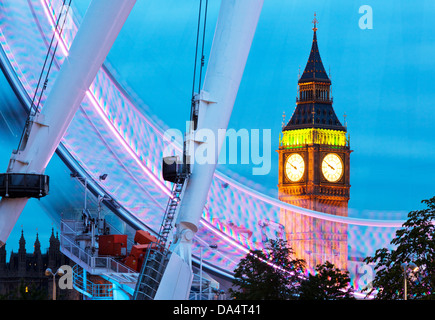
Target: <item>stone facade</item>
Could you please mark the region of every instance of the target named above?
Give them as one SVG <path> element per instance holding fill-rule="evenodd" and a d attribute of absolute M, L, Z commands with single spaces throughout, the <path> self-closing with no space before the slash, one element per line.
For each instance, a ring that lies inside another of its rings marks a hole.
<path fill-rule="evenodd" d="M 6 244 L 0 248 L 0 299 L 52 299 L 53 291 L 53 277 L 45 275 L 46 268 L 50 268 L 54 272 L 60 267 L 64 265 L 70 265 L 70 260 L 61 253 L 58 235 L 54 236 L 54 229 L 49 240 L 49 247 L 46 253 L 41 253 L 41 246 L 37 233 L 34 245 L 34 249 L 33 253 L 26 252 L 26 242 L 23 231 L 19 243 L 19 247 L 18 252 L 11 252 L 8 262 L 6 258 Z M 56 276 L 56 299 L 75 300 L 80 298 L 78 292 L 73 289 L 60 290 L 57 283 L 59 276 Z"/>

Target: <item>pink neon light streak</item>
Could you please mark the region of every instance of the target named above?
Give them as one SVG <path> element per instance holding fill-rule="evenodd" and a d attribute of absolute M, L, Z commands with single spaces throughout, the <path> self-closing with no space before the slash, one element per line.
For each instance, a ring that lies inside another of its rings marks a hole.
<path fill-rule="evenodd" d="M 135 137 L 131 138 L 131 133 L 126 130 L 127 124 L 121 121 L 119 125 L 116 119 L 116 115 L 113 117 L 106 113 L 106 107 L 110 102 L 110 98 L 105 97 L 101 98 L 101 92 L 92 88 L 86 94 L 93 108 L 114 135 L 115 140 L 120 142 L 121 150 L 126 150 L 125 155 L 132 156 L 139 165 L 140 169 L 144 171 L 151 179 L 166 195 L 170 195 L 169 189 L 150 168 L 155 165 L 152 158 L 144 152 L 134 151 L 141 147 L 134 148 Z M 243 218 L 255 222 L 254 216 L 249 215 L 245 216 L 243 206 L 247 206 L 251 200 L 253 210 L 259 210 L 257 206 L 267 204 L 272 205 L 274 210 L 280 208 L 300 213 L 306 215 L 311 215 L 309 211 L 283 203 L 276 199 L 269 197 L 238 182 L 222 173 L 216 172 L 216 184 L 219 184 L 219 180 L 226 183 L 235 189 L 230 192 L 237 196 L 238 205 Z M 210 215 L 204 214 L 203 218 L 200 223 L 204 226 L 205 231 L 209 236 L 213 234 L 217 236 L 225 242 L 233 251 L 229 256 L 249 252 L 250 244 L 245 242 L 232 233 L 232 230 L 227 230 L 224 225 L 213 223 Z M 324 220 L 363 226 L 394 227 L 400 227 L 402 222 L 397 220 L 378 220 L 358 219 L 339 217 L 323 214 L 320 216 L 314 214 L 320 214 L 313 211 L 314 217 Z M 149 130 L 149 135 L 153 135 L 154 139 L 158 141 L 158 136 L 163 137 L 163 131 L 151 122 L 146 115 L 137 110 L 133 104 L 129 102 L 127 108 L 129 115 L 133 114 L 135 118 L 137 111 L 137 117 L 147 123 L 155 131 Z M 11 58 L 11 62 L 15 69 L 20 71 L 20 67 L 14 58 L 12 52 L 8 48 L 6 41 L 2 34 L 2 30 L 0 30 L 0 39 L 5 42 L 6 46 L 6 55 Z M 108 86 L 114 85 L 109 89 L 119 89 L 120 96 L 124 99 L 129 100 L 118 86 L 113 78 L 108 77 L 112 79 L 112 83 L 107 83 Z M 60 46 L 64 48 L 67 56 L 68 52 L 65 43 L 69 43 L 70 38 L 67 34 L 65 39 L 61 38 Z M 221 194 L 221 190 L 214 188 L 213 195 L 218 196 L 220 201 L 226 201 L 219 198 L 225 198 L 225 194 Z M 133 129 L 135 125 L 143 125 L 142 121 L 136 121 L 131 124 Z M 50 17 L 49 10 L 44 7 L 44 15 Z M 26 83 L 27 79 L 25 75 L 21 74 L 20 78 Z M 47 4 L 47 0 L 40 0 L 40 3 Z M 331 220 L 330 218 L 338 218 L 340 221 Z M 53 19 L 49 18 L 49 23 L 54 23 Z M 99 88 L 104 92 L 105 86 Z M 366 241 L 361 247 L 368 245 Z M 56 40 L 59 36 L 56 32 Z M 107 74 L 103 68 L 101 71 Z M 232 260 L 227 257 L 228 261 Z"/>
<path fill-rule="evenodd" d="M 49 12 L 49 8 L 52 6 L 49 4 L 47 4 L 46 0 L 41 0 L 41 3 L 43 7 L 45 13 L 50 22 L 50 24 L 55 32 L 55 37 L 57 40 L 59 44 L 63 54 L 65 57 L 68 56 L 68 50 L 63 38 L 59 33 L 55 26 L 56 26 L 56 22 L 53 17 Z"/>
<path fill-rule="evenodd" d="M 366 226 L 391 227 L 401 227 L 404 221 L 398 220 L 385 220 L 363 219 L 337 216 L 309 210 L 288 204 L 255 191 L 245 186 L 242 186 L 232 179 L 216 171 L 215 176 L 224 182 L 249 195 L 273 206 L 292 211 L 302 214 L 328 221 L 355 225 Z M 97 111 L 127 151 L 135 160 L 145 172 L 157 185 L 163 192 L 171 197 L 171 193 L 168 187 L 163 183 L 145 166 L 143 164 L 136 153 L 132 149 L 130 145 L 124 140 L 118 130 L 114 127 L 113 123 L 109 120 L 92 92 L 88 91 L 87 94 Z M 153 127 L 160 136 L 163 137 L 163 133 L 154 126 Z M 55 23 L 50 15 L 50 24 L 54 27 Z M 60 40 L 64 48 L 67 48 L 62 37 Z M 47 15 L 47 9 L 44 5 L 44 10 Z M 46 0 L 42 1 L 46 4 Z M 149 121 L 146 122 L 150 125 Z M 144 119 L 146 118 L 142 115 Z"/>
<path fill-rule="evenodd" d="M 118 130 L 114 126 L 114 125 L 108 118 L 106 114 L 94 95 L 89 89 L 86 93 L 86 95 L 89 99 L 96 110 L 108 127 L 114 134 L 117 139 L 122 145 L 125 149 L 133 158 L 144 171 L 156 184 L 166 195 L 172 197 L 171 190 L 148 169 L 142 162 L 137 154 L 133 151 L 131 147 L 122 137 Z M 48 17 L 50 25 L 55 29 L 55 22 L 53 19 L 52 15 L 49 14 L 48 10 L 48 6 L 45 0 L 40 0 L 44 8 L 44 11 Z M 65 56 L 69 55 L 68 54 L 68 50 L 63 38 L 59 36 L 57 30 L 55 34 L 64 51 Z"/>
<path fill-rule="evenodd" d="M 171 192 L 168 187 L 153 174 L 147 167 L 143 165 L 142 161 L 140 160 L 138 156 L 121 136 L 120 134 L 113 125 L 113 124 L 107 117 L 102 108 L 98 103 L 96 99 L 92 93 L 88 90 L 86 93 L 86 95 L 89 99 L 96 110 L 108 127 L 125 149 L 133 158 L 144 171 L 156 184 L 164 193 L 171 197 Z"/>

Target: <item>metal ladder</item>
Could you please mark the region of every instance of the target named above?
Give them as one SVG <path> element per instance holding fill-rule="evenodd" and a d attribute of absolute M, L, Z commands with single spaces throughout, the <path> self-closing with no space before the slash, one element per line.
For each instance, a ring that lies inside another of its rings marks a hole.
<path fill-rule="evenodd" d="M 141 272 L 138 279 L 133 297 L 133 300 L 153 300 L 156 294 L 165 269 L 170 257 L 170 251 L 163 246 L 159 243 L 151 243 L 151 247 L 148 250 L 141 269 Z"/>
<path fill-rule="evenodd" d="M 178 178 L 173 185 L 171 196 L 168 201 L 164 217 L 159 232 L 159 242 L 155 243 L 151 243 L 143 263 L 141 269 L 133 297 L 134 300 L 153 300 L 157 291 L 170 257 L 170 252 L 166 247 L 168 238 L 173 228 L 173 221 L 176 214 L 176 210 L 181 199 L 181 193 L 182 193 L 186 176 L 183 175 Z"/>
<path fill-rule="evenodd" d="M 186 178 L 185 176 L 180 176 L 173 185 L 171 196 L 168 201 L 164 216 L 159 232 L 160 243 L 164 246 L 166 246 L 167 241 L 173 227 L 173 223 L 178 205 L 181 200 L 181 196 Z"/>

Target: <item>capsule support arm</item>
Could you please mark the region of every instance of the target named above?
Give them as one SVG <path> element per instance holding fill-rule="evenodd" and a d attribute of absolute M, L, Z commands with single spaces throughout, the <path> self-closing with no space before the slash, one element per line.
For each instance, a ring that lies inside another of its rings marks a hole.
<path fill-rule="evenodd" d="M 28 173 L 43 174 L 47 165 L 52 157 L 94 79 L 97 74 L 134 5 L 137 0 L 110 1 L 93 0 L 90 5 L 85 15 L 67 56 L 64 61 L 41 112 L 28 130 L 28 136 L 24 147 L 13 153 L 8 168 L 9 173 Z M 29 198 L 20 198 L 12 199 L 3 197 L 0 202 L 0 244 L 5 243 L 8 237 L 25 206 Z"/>

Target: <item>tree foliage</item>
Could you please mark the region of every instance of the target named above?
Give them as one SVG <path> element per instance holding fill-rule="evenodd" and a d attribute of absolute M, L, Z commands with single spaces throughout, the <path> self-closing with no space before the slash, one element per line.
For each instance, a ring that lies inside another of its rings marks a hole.
<path fill-rule="evenodd" d="M 368 293 L 376 292 L 376 298 L 385 300 L 394 299 L 402 299 L 404 292 L 404 272 L 402 264 L 414 262 L 419 268 L 418 274 L 407 276 L 408 298 L 421 299 L 435 299 L 435 241 L 434 237 L 435 227 L 435 197 L 428 200 L 423 200 L 422 203 L 426 204 L 427 208 L 422 210 L 411 211 L 408 215 L 408 219 L 396 233 L 395 238 L 390 242 L 396 249 L 390 250 L 386 248 L 378 249 L 373 257 L 368 257 L 363 261 L 375 264 L 375 268 L 376 274 L 372 284 L 373 288 Z"/>
<path fill-rule="evenodd" d="M 275 300 L 296 299 L 298 294 L 299 276 L 303 273 L 305 266 L 305 260 L 294 258 L 294 253 L 285 240 L 270 240 L 264 250 L 251 250 L 239 263 L 234 272 L 233 286 L 239 290 L 230 289 L 231 297 L 242 300 Z"/>
<path fill-rule="evenodd" d="M 331 300 L 354 299 L 353 294 L 353 289 L 350 285 L 349 271 L 336 268 L 333 264 L 327 261 L 323 264 L 317 265 L 315 274 L 309 274 L 308 279 L 301 281 L 300 292 L 300 300 Z"/>
<path fill-rule="evenodd" d="M 345 299 L 351 299 L 353 291 L 349 284 L 350 280 L 348 271 L 342 271 L 329 262 L 317 266 L 315 275 L 309 275 L 308 278 L 304 275 L 305 269 L 305 260 L 294 258 L 294 253 L 285 240 L 270 240 L 265 250 L 251 250 L 239 263 L 234 272 L 233 286 L 239 290 L 230 289 L 231 297 L 242 300 L 285 300 L 308 299 L 332 300 Z"/>

